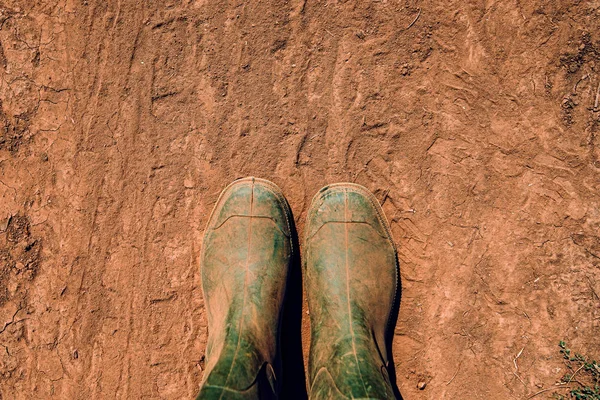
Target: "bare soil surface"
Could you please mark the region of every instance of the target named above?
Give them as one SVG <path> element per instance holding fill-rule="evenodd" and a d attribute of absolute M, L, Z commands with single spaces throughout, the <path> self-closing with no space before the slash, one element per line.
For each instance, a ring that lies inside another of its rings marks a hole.
<path fill-rule="evenodd" d="M 207 326 L 203 310 L 198 259 L 204 225 L 220 191 L 235 178 L 252 175 L 275 181 L 288 196 L 301 235 L 311 196 L 328 182 L 353 181 L 368 187 L 382 202 L 399 249 L 404 291 L 393 345 L 398 385 L 405 399 L 525 399 L 547 388 L 536 399 L 567 391 L 553 386 L 566 371 L 557 343 L 564 339 L 573 350 L 600 358 L 600 4 L 597 0 L 361 1 L 280 1 L 3 0 L 0 5 L 0 387 L 1 399 L 176 399 L 193 397 L 202 378 Z M 304 312 L 305 352 L 308 321 Z"/>

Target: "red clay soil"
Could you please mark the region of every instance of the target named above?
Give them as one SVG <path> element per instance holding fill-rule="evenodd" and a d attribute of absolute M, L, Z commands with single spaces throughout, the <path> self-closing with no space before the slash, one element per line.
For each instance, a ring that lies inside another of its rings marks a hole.
<path fill-rule="evenodd" d="M 301 235 L 310 199 L 325 183 L 355 181 L 371 189 L 383 204 L 399 249 L 403 291 L 393 350 L 399 387 L 405 399 L 524 399 L 549 388 L 536 399 L 567 392 L 553 386 L 566 372 L 557 344 L 564 339 L 573 350 L 600 358 L 600 4 L 597 0 L 363 1 L 272 1 L 4 0 L 0 5 L 0 387 L 1 399 L 177 399 L 193 397 L 203 376 L 206 329 L 198 261 L 204 225 L 221 189 L 235 178 L 252 175 L 273 180 L 288 196 Z M 305 343 L 309 320 L 304 312 Z"/>

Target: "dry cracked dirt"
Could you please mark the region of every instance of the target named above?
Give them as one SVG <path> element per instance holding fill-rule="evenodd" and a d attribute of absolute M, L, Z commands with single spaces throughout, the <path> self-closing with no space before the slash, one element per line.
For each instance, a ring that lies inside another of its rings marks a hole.
<path fill-rule="evenodd" d="M 220 191 L 233 179 L 251 175 L 273 180 L 287 194 L 300 233 L 312 194 L 328 183 L 351 180 L 367 187 L 379 198 L 388 217 L 399 252 L 403 290 L 393 347 L 398 385 L 405 399 L 512 399 L 543 398 L 568 392 L 554 386 L 567 371 L 557 344 L 563 339 L 575 350 L 600 359 L 600 2 L 596 0 L 381 0 L 377 1 L 307 0 L 280 1 L 4 0 L 0 1 L 0 399 L 177 399 L 194 397 L 202 377 L 207 334 L 198 261 L 204 226 Z M 306 353 L 308 316 L 302 313 Z"/>

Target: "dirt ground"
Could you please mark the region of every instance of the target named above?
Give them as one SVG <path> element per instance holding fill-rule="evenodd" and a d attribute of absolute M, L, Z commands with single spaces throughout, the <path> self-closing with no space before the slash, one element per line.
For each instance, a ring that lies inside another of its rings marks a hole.
<path fill-rule="evenodd" d="M 283 1 L 1 0 L 0 17 L 0 399 L 176 399 L 193 397 L 202 377 L 207 325 L 203 310 L 198 259 L 204 226 L 221 189 L 235 178 L 251 175 L 273 180 L 288 195 L 301 234 L 312 194 L 329 182 L 352 181 L 365 185 L 382 201 L 399 248 L 403 293 L 394 346 L 398 386 L 405 399 L 525 399 L 547 388 L 536 399 L 567 391 L 553 387 L 566 371 L 557 343 L 563 339 L 575 350 L 600 358 L 600 4 L 598 0 L 345 1 L 305 0 Z"/>

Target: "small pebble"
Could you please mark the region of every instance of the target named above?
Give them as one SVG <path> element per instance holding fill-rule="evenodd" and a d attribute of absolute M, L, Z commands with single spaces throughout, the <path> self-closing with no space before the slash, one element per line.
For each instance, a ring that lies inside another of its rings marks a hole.
<path fill-rule="evenodd" d="M 426 382 L 422 381 L 420 381 L 417 386 L 419 390 L 424 390 L 426 386 Z"/>

